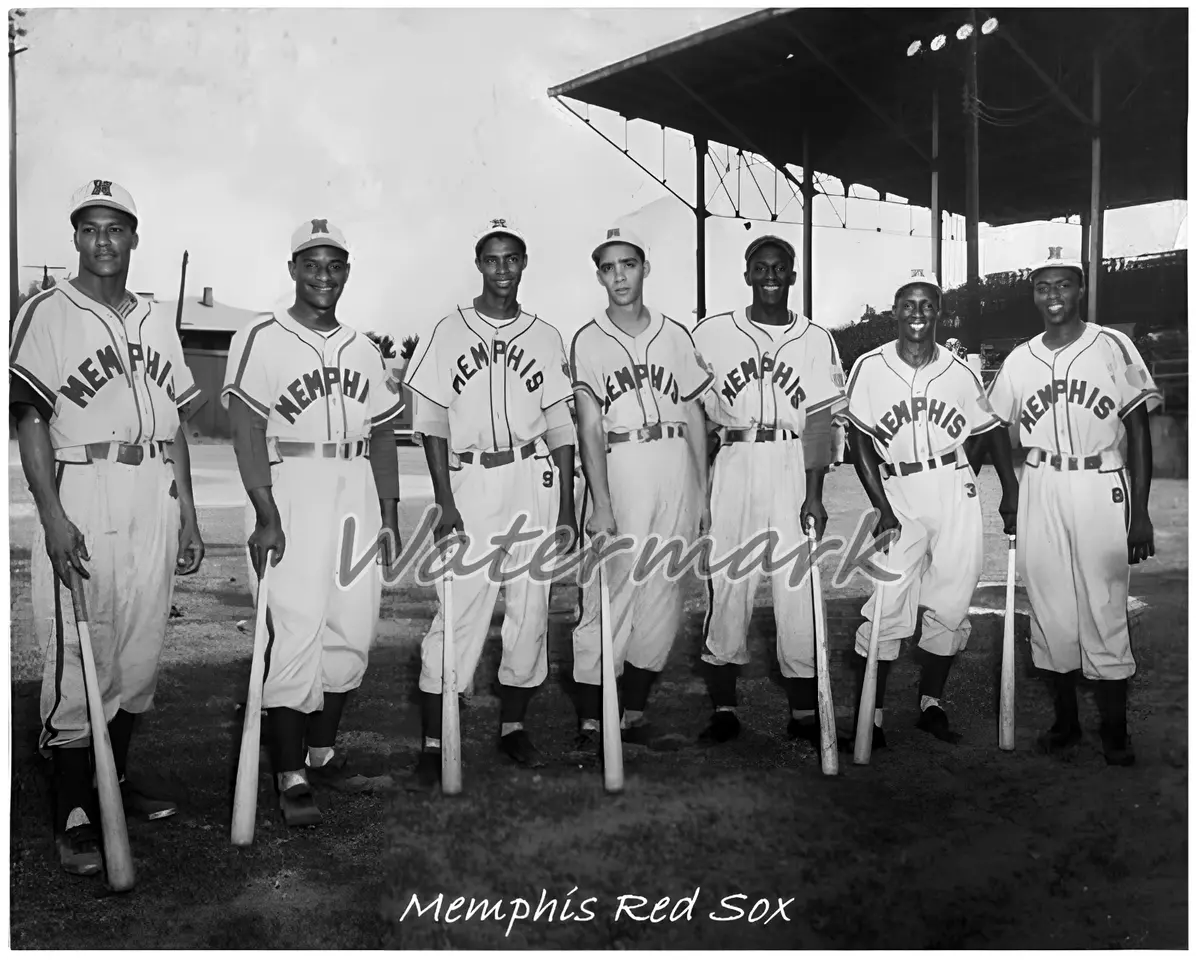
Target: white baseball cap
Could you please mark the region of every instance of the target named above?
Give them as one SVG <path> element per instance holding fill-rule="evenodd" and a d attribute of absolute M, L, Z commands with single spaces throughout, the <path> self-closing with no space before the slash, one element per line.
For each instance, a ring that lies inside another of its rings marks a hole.
<path fill-rule="evenodd" d="M 76 214 L 85 207 L 102 206 L 122 211 L 133 218 L 136 226 L 138 216 L 133 198 L 127 190 L 115 182 L 108 180 L 94 179 L 85 183 L 73 193 L 69 218 L 74 223 Z"/>
<path fill-rule="evenodd" d="M 1030 281 L 1041 270 L 1053 268 L 1063 268 L 1075 270 L 1079 273 L 1081 284 L 1084 280 L 1085 272 L 1081 260 L 1062 257 L 1062 246 L 1050 246 L 1047 259 L 1032 264 L 1030 268 Z"/>
<path fill-rule="evenodd" d="M 320 246 L 331 246 L 339 249 L 349 255 L 350 251 L 344 233 L 326 219 L 315 218 L 306 221 L 296 228 L 291 237 L 291 251 L 293 256 L 304 250 Z"/>
<path fill-rule="evenodd" d="M 524 248 L 528 246 L 525 235 L 506 218 L 495 218 L 486 222 L 475 234 L 475 247 L 477 256 L 486 240 L 494 236 L 510 236 L 519 241 Z"/>
<path fill-rule="evenodd" d="M 648 259 L 649 249 L 643 240 L 633 231 L 627 228 L 619 227 L 611 227 L 606 232 L 606 237 L 593 250 L 591 255 L 594 262 L 598 263 L 598 257 L 600 253 L 606 246 L 623 243 L 633 246 L 640 251 L 644 260 Z"/>
<path fill-rule="evenodd" d="M 899 294 L 906 287 L 918 284 L 929 286 L 938 291 L 939 296 L 944 292 L 941 286 L 931 272 L 927 272 L 924 268 L 914 268 L 909 270 L 909 276 L 901 281 L 899 285 L 895 288 L 894 296 Z"/>

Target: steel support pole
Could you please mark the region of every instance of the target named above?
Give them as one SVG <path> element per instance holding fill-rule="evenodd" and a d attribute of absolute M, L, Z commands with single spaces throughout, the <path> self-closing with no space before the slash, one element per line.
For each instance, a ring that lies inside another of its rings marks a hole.
<path fill-rule="evenodd" d="M 802 198 L 803 210 L 802 255 L 802 302 L 804 316 L 813 320 L 813 176 L 811 165 L 809 134 L 805 129 L 803 137 L 802 159 L 803 169 L 803 194 Z"/>
<path fill-rule="evenodd" d="M 697 322 L 706 316 L 706 222 L 707 216 L 705 192 L 705 164 L 709 147 L 707 138 L 694 136 L 696 163 L 695 171 L 696 179 L 696 197 L 695 204 L 696 226 L 696 298 L 697 302 L 696 313 Z"/>
<path fill-rule="evenodd" d="M 931 267 L 934 277 L 945 288 L 945 279 L 943 275 L 942 248 L 942 214 L 939 189 L 939 101 L 940 90 L 935 81 L 932 99 L 931 179 Z"/>
<path fill-rule="evenodd" d="M 19 301 L 18 262 L 17 179 L 16 135 L 16 104 L 15 85 L 16 81 L 15 64 L 16 51 L 10 37 L 8 63 L 9 98 L 10 158 L 9 189 L 10 201 L 10 326 L 15 319 Z"/>
<path fill-rule="evenodd" d="M 960 338 L 971 362 L 979 366 L 980 339 L 979 334 L 980 319 L 979 234 L 979 134 L 977 100 L 978 94 L 978 54 L 977 31 L 973 31 L 968 41 L 965 88 L 967 119 L 966 148 L 966 231 L 967 302 Z M 976 17 L 972 8 L 969 21 L 974 26 Z"/>
<path fill-rule="evenodd" d="M 1104 211 L 1101 178 L 1101 149 L 1102 145 L 1101 122 L 1101 62 L 1099 50 L 1093 50 L 1093 82 L 1092 111 L 1093 115 L 1090 216 L 1088 243 L 1088 309 L 1087 320 L 1093 323 L 1099 323 L 1098 311 L 1103 259 Z"/>

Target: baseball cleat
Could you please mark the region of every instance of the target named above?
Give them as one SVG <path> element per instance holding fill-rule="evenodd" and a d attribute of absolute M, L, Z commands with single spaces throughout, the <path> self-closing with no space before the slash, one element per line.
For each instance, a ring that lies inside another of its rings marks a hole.
<path fill-rule="evenodd" d="M 531 768 L 538 768 L 544 766 L 545 762 L 541 753 L 534 745 L 527 732 L 523 729 L 519 729 L 507 735 L 501 737 L 499 741 L 499 749 L 519 765 Z"/>
<path fill-rule="evenodd" d="M 92 876 L 100 874 L 104 868 L 100 845 L 101 840 L 99 831 L 92 824 L 84 824 L 62 831 L 56 835 L 56 845 L 61 867 L 68 874 L 79 876 Z"/>
<path fill-rule="evenodd" d="M 787 734 L 790 739 L 807 741 L 816 749 L 820 750 L 820 728 L 816 718 L 805 720 L 792 717 L 788 721 Z"/>
<path fill-rule="evenodd" d="M 708 724 L 700 734 L 698 738 L 700 743 L 707 744 L 724 743 L 739 736 L 741 729 L 740 721 L 735 712 L 722 710 L 714 712 Z"/>
<path fill-rule="evenodd" d="M 1132 740 L 1124 730 L 1105 729 L 1102 725 L 1101 732 L 1101 738 L 1104 755 L 1108 765 L 1123 766 L 1132 766 L 1135 762 L 1135 754 L 1133 750 Z"/>
<path fill-rule="evenodd" d="M 916 726 L 920 729 L 929 733 L 938 739 L 951 744 L 958 744 L 962 738 L 961 734 L 951 730 L 948 718 L 945 712 L 941 707 L 932 705 L 923 710 Z"/>
<path fill-rule="evenodd" d="M 412 792 L 423 792 L 436 790 L 440 786 L 441 780 L 441 753 L 437 750 L 423 749 L 420 753 L 407 787 Z"/>
<path fill-rule="evenodd" d="M 309 785 L 304 782 L 297 782 L 279 793 L 279 804 L 286 826 L 291 827 L 314 826 L 321 822 L 322 815 Z"/>
<path fill-rule="evenodd" d="M 1036 744 L 1039 752 L 1046 754 L 1060 753 L 1078 745 L 1082 740 L 1082 730 L 1077 722 L 1061 725 L 1057 722 L 1049 730 L 1037 737 Z"/>
<path fill-rule="evenodd" d="M 580 728 L 576 734 L 572 743 L 572 753 L 578 756 L 583 756 L 590 760 L 602 754 L 602 743 L 599 729 Z"/>
<path fill-rule="evenodd" d="M 178 809 L 176 803 L 165 796 L 168 791 L 159 778 L 142 774 L 123 777 L 120 782 L 124 810 L 127 816 L 136 815 L 151 821 L 165 818 L 175 815 Z"/>

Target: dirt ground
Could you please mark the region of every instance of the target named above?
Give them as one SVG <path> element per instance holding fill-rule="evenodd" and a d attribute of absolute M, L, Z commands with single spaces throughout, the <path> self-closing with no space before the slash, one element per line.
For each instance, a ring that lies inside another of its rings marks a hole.
<path fill-rule="evenodd" d="M 1187 481 L 1156 481 L 1152 505 L 1159 556 L 1133 573 L 1136 675 L 1131 691 L 1131 720 L 1139 762 L 1131 769 L 1109 769 L 1100 752 L 1090 691 L 1081 700 L 1086 743 L 1065 762 L 1034 755 L 1033 738 L 1053 717 L 1047 686 L 1031 667 L 1025 618 L 1018 618 L 1017 752 L 1005 755 L 995 745 L 1003 586 L 1005 564 L 994 480 L 980 478 L 989 547 L 972 642 L 949 680 L 950 710 L 965 740 L 950 747 L 915 730 L 917 664 L 909 643 L 888 682 L 888 748 L 857 767 L 843 754 L 838 777 L 824 777 L 813 751 L 786 740 L 786 705 L 771 656 L 774 634 L 768 595 L 760 594 L 753 627 L 754 662 L 742 672 L 743 737 L 708 750 L 694 744 L 709 710 L 697 664 L 705 596 L 699 584 L 690 585 L 687 627 L 650 702 L 654 718 L 677 734 L 678 751 L 662 753 L 626 746 L 626 792 L 607 797 L 597 768 L 573 763 L 567 751 L 574 726 L 570 687 L 573 590 L 554 590 L 550 678 L 532 703 L 528 726 L 552 763 L 539 771 L 518 771 L 496 751 L 497 702 L 490 691 L 498 650 L 499 613 L 463 719 L 464 793 L 455 799 L 413 794 L 403 788 L 420 743 L 415 697 L 418 643 L 433 613 L 433 591 L 406 582 L 385 591 L 383 621 L 367 679 L 344 716 L 343 741 L 367 778 L 363 794 L 318 794 L 327 821 L 316 830 L 286 833 L 263 773 L 256 842 L 249 851 L 232 848 L 228 834 L 236 703 L 244 697 L 253 628 L 238 509 L 201 508 L 208 555 L 200 574 L 179 581 L 155 709 L 136 735 L 130 767 L 149 766 L 177 783 L 180 813 L 155 825 L 129 821 L 139 887 L 123 897 L 106 895 L 101 881 L 69 879 L 56 867 L 49 828 L 46 784 L 35 752 L 40 658 L 29 634 L 28 559 L 33 520 L 19 465 L 11 464 L 13 742 L 10 945 L 14 948 L 419 948 L 684 949 L 769 948 L 1182 948 L 1187 946 Z M 834 690 L 842 725 L 849 731 L 853 692 L 846 658 L 868 587 L 859 580 L 827 591 Z M 841 468 L 825 485 L 831 533 L 848 534 L 865 503 L 851 468 Z M 403 503 L 409 530 L 425 503 L 420 497 Z M 404 453 L 405 474 L 420 475 L 419 457 Z"/>

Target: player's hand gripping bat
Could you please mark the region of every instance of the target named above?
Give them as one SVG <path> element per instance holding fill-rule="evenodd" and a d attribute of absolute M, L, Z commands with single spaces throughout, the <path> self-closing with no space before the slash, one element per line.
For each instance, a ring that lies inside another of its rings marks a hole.
<path fill-rule="evenodd" d="M 254 837 L 260 768 L 261 722 L 266 650 L 268 638 L 267 618 L 268 602 L 268 582 L 275 551 L 268 550 L 256 595 L 256 616 L 250 678 L 243 718 L 243 727 L 236 776 L 231 831 L 231 841 L 234 846 L 244 847 L 252 845 Z"/>
<path fill-rule="evenodd" d="M 1009 752 L 1015 749 L 1015 581 L 1016 535 L 1009 535 L 1008 562 L 1004 627 L 1002 647 L 1001 682 L 999 720 L 999 748 Z"/>
<path fill-rule="evenodd" d="M 113 891 L 125 893 L 135 886 L 135 874 L 122 799 L 95 663 L 82 580 L 77 570 L 70 568 L 70 581 L 76 625 L 80 646 L 90 730 L 95 762 L 107 883 Z"/>
<path fill-rule="evenodd" d="M 839 769 L 835 710 L 832 695 L 828 656 L 827 621 L 819 570 L 816 560 L 817 543 L 814 520 L 810 517 L 808 521 L 808 539 L 815 625 L 814 645 L 818 694 L 818 710 L 822 772 L 827 776 L 837 776 Z"/>

